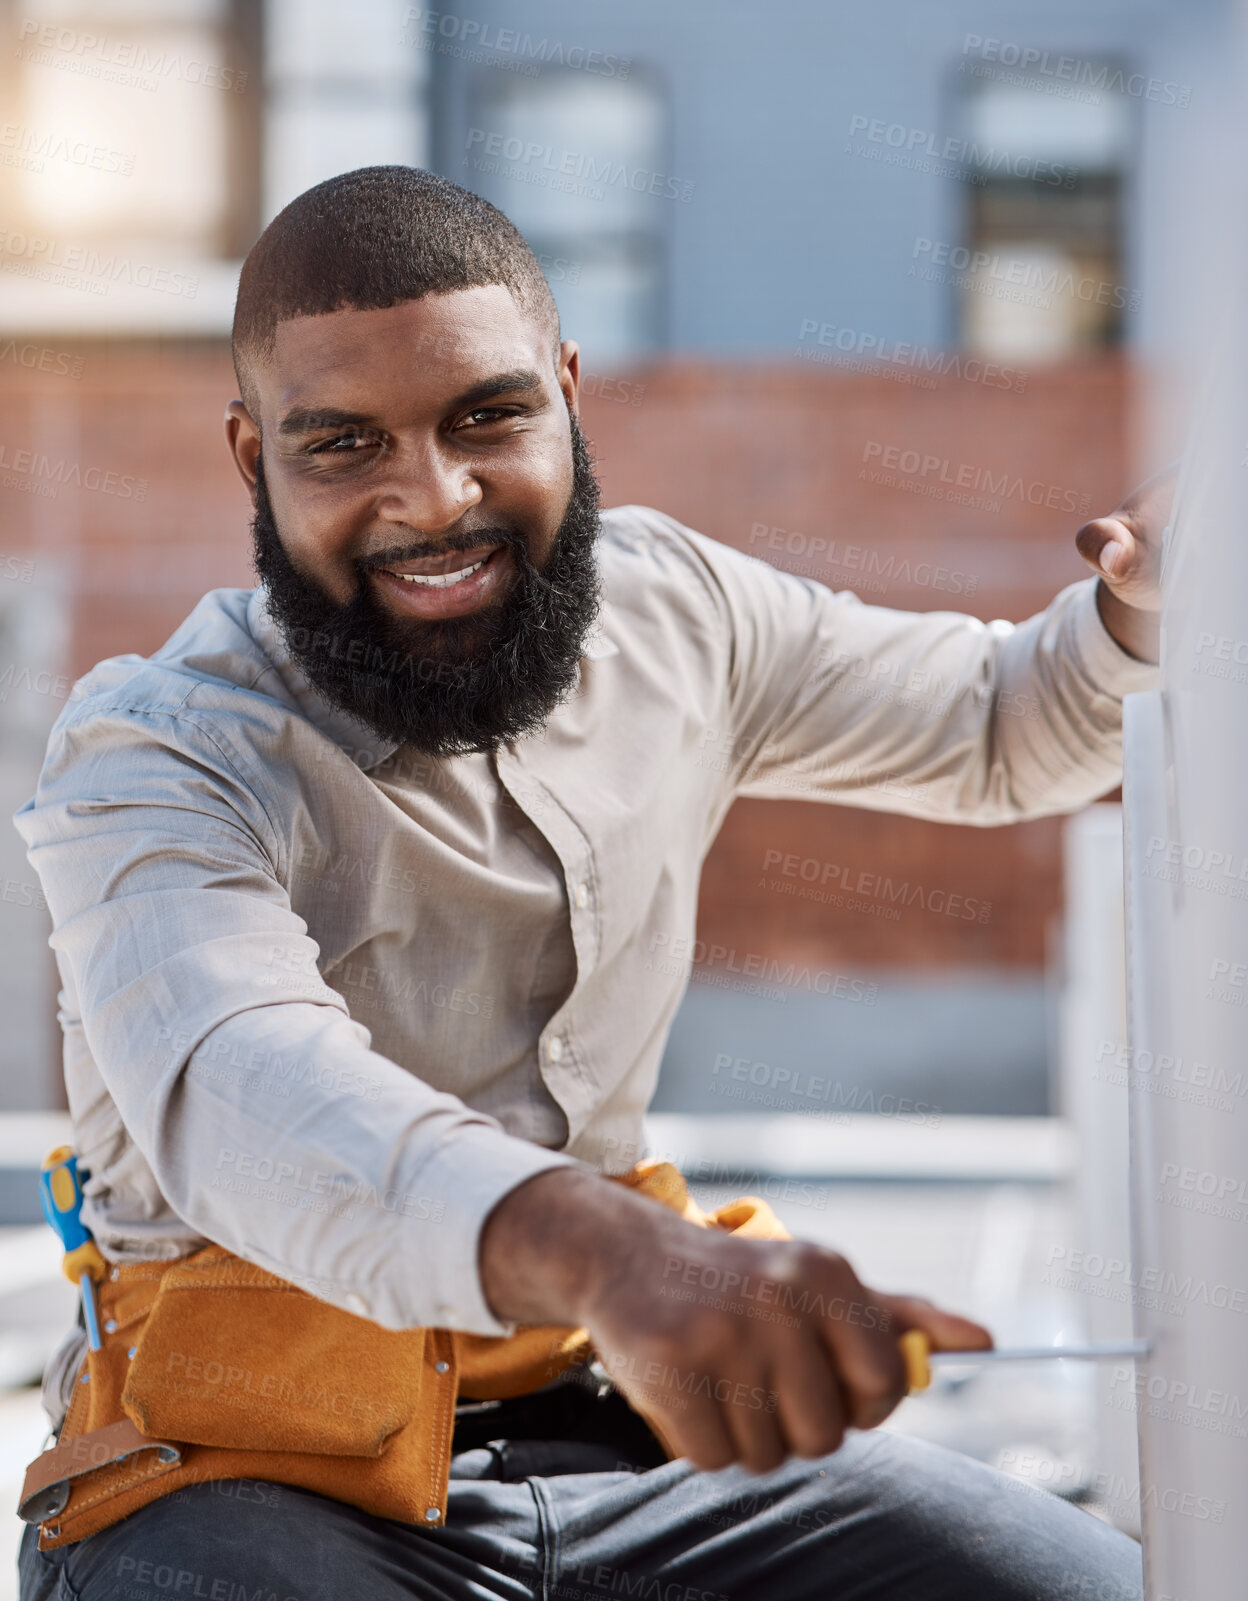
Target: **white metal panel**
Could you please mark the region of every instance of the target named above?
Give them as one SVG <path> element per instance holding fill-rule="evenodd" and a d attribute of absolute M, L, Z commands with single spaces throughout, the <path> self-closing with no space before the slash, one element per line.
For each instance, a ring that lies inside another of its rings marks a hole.
<path fill-rule="evenodd" d="M 1143 1516 L 1149 1596 L 1240 1601 L 1248 1568 L 1248 1278 L 1248 854 L 1248 542 L 1243 505 L 1248 417 L 1248 335 L 1240 293 L 1218 304 L 1223 362 L 1198 417 L 1178 496 L 1167 559 L 1162 691 L 1128 701 L 1125 797 L 1130 1002 L 1132 1151 L 1137 1263 L 1152 1274 L 1155 1294 L 1139 1307 L 1139 1331 L 1155 1345 L 1149 1361 L 1117 1374 L 1119 1401 L 1136 1412 L 1140 1433 Z"/>
<path fill-rule="evenodd" d="M 1139 1276 L 1131 1257 L 1128 1170 L 1129 1143 L 1124 965 L 1122 816 L 1118 805 L 1094 806 L 1070 819 L 1064 830 L 1065 910 L 1060 1066 L 1060 1109 L 1073 1128 L 1077 1154 L 1074 1182 L 1077 1231 L 1059 1262 L 1081 1303 L 1087 1337 L 1100 1343 L 1129 1340 L 1133 1329 L 1132 1305 L 1139 1296 Z M 1113 1523 L 1139 1536 L 1138 1447 L 1134 1416 L 1115 1405 L 1116 1379 L 1110 1366 L 1098 1366 L 1089 1382 L 1095 1396 L 1089 1457 L 1082 1467 Z"/>

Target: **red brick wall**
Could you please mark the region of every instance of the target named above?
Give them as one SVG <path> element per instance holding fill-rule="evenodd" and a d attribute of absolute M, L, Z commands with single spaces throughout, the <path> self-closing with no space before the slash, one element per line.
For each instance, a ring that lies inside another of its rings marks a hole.
<path fill-rule="evenodd" d="M 1021 394 L 950 376 L 921 385 L 805 367 L 673 366 L 614 382 L 591 377 L 583 418 L 599 459 L 607 503 L 651 503 L 716 537 L 892 607 L 968 609 L 986 617 L 1024 618 L 1084 571 L 1071 542 L 1079 522 L 1114 505 L 1123 491 L 1126 376 L 1114 360 L 1030 375 Z M 74 596 L 70 671 L 76 675 L 107 654 L 155 649 L 208 587 L 251 584 L 247 505 L 223 444 L 222 413 L 234 390 L 227 354 L 219 345 L 171 343 L 160 346 L 83 346 L 81 376 L 24 370 L 11 355 L 0 360 L 0 495 L 6 527 L 2 552 L 65 570 Z M 1041 966 L 1048 923 L 1060 903 L 1058 823 L 1047 821 L 999 831 L 955 828 L 811 804 L 752 802 L 735 808 L 706 866 L 701 925 L 705 939 L 746 951 L 835 967 Z M 769 848 L 899 880 L 964 897 L 956 915 L 908 906 L 897 920 L 800 900 L 757 886 Z M 1015 482 L 995 509 L 952 503 L 949 485 L 983 472 Z M 889 451 L 930 458 L 926 468 L 902 486 L 870 481 Z M 788 553 L 750 536 L 754 524 L 782 530 Z M 810 551 L 816 538 L 840 542 L 833 563 Z M 23 449 L 47 456 L 47 464 L 20 466 Z M 31 483 L 56 487 L 54 498 L 29 493 Z M 72 467 L 95 488 L 68 486 Z"/>
<path fill-rule="evenodd" d="M 1020 621 L 1045 605 L 1062 586 L 1087 574 L 1073 547 L 1073 533 L 1086 518 L 1113 509 L 1124 492 L 1127 376 L 1117 359 L 1027 375 L 1021 394 L 950 376 L 927 388 L 882 377 L 799 368 L 690 368 L 642 374 L 633 390 L 603 384 L 585 425 L 597 448 L 607 501 L 651 503 L 718 538 L 812 577 L 811 540 L 836 540 L 844 556 L 833 565 L 814 556 L 815 576 L 877 604 L 919 610 L 952 609 Z M 986 831 L 816 804 L 745 801 L 735 806 L 706 865 L 699 928 L 708 942 L 830 967 L 1041 967 L 1050 925 L 1061 904 L 1060 823 L 1054 819 Z M 777 849 L 847 870 L 832 881 L 878 873 L 922 891 L 895 921 L 869 911 L 841 909 L 760 888 L 765 852 Z M 889 448 L 936 459 L 901 487 L 872 482 L 867 476 Z M 958 480 L 984 483 L 978 471 L 1015 481 L 994 510 L 953 500 Z M 755 524 L 786 531 L 793 555 L 750 536 Z M 963 897 L 955 915 L 925 909 L 932 889 Z M 940 497 L 912 492 L 914 484 L 934 485 Z M 924 562 L 950 570 L 939 578 Z"/>

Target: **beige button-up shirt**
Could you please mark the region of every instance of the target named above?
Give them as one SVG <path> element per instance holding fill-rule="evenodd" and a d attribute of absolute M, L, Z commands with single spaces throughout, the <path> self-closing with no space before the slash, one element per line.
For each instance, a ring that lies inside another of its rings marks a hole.
<path fill-rule="evenodd" d="M 494 1204 L 529 1175 L 575 1159 L 612 1173 L 636 1161 L 666 1034 L 689 977 L 700 863 L 736 795 L 804 797 L 989 825 L 1078 807 L 1118 781 L 1122 694 L 1154 686 L 1157 672 L 1125 655 L 1099 621 L 1092 579 L 1072 585 L 1024 625 L 883 609 L 777 571 L 642 507 L 606 513 L 601 544 L 605 606 L 582 658 L 578 687 L 538 734 L 496 753 L 437 761 L 385 746 L 318 696 L 284 651 L 259 589 L 212 591 L 159 653 L 103 661 L 78 686 L 55 725 L 36 795 L 15 817 L 53 915 L 68 1093 L 78 1153 L 91 1175 L 85 1219 L 112 1260 L 175 1257 L 209 1240 L 388 1327 L 432 1325 L 503 1334 L 480 1289 L 478 1234 Z"/>

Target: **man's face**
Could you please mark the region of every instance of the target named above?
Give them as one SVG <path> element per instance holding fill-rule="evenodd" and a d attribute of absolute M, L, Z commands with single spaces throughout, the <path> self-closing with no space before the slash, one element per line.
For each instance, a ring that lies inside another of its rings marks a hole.
<path fill-rule="evenodd" d="M 260 418 L 233 402 L 226 424 L 235 459 L 255 498 L 256 563 L 291 653 L 321 692 L 381 736 L 438 756 L 491 747 L 536 728 L 574 683 L 581 644 L 597 608 L 597 488 L 573 412 L 578 372 L 575 345 L 564 344 L 556 364 L 547 327 L 521 311 L 503 286 L 489 286 L 424 297 L 381 310 L 347 310 L 279 323 L 274 357 L 254 371 Z"/>

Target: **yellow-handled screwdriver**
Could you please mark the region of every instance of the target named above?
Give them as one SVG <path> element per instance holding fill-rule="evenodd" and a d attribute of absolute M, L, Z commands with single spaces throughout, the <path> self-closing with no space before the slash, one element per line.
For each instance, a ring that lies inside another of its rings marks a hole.
<path fill-rule="evenodd" d="M 1062 1346 L 1013 1347 L 965 1350 L 933 1350 L 927 1332 L 912 1328 L 901 1335 L 899 1341 L 906 1367 L 909 1392 L 919 1392 L 931 1386 L 931 1364 L 961 1364 L 1000 1361 L 1028 1361 L 1062 1359 L 1093 1361 L 1142 1357 L 1150 1352 L 1149 1342 L 1142 1340 L 1125 1342 Z"/>
<path fill-rule="evenodd" d="M 62 1267 L 66 1277 L 79 1286 L 90 1350 L 102 1349 L 95 1283 L 104 1277 L 106 1264 L 90 1232 L 81 1221 L 83 1193 L 76 1155 L 70 1146 L 59 1146 L 45 1158 L 40 1176 L 41 1205 L 45 1218 L 61 1240 L 65 1251 Z"/>

